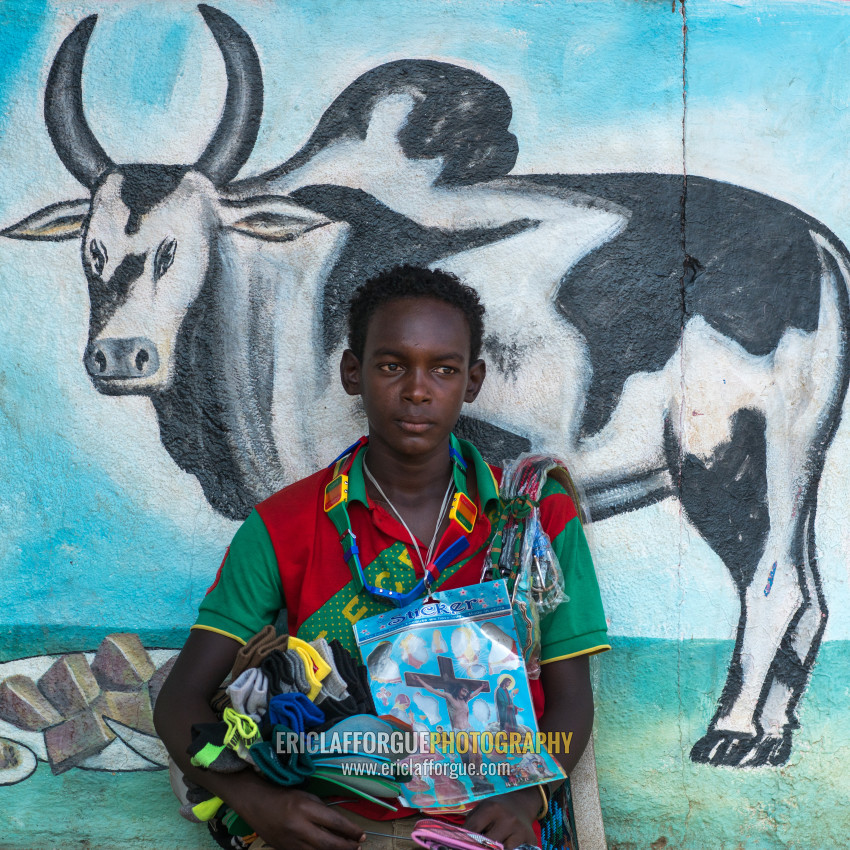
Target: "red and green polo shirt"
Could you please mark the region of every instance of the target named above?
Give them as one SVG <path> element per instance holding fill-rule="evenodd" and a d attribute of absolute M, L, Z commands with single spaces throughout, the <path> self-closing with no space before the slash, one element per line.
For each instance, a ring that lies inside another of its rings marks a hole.
<path fill-rule="evenodd" d="M 355 582 L 344 559 L 339 535 L 324 510 L 324 492 L 333 470 L 325 469 L 287 487 L 260 503 L 237 531 L 212 586 L 202 602 L 195 627 L 221 633 L 243 644 L 286 609 L 289 633 L 305 640 L 337 638 L 356 655 L 352 626 L 359 619 L 386 611 L 392 603 L 374 598 Z M 541 523 L 552 541 L 564 574 L 567 600 L 542 621 L 542 663 L 608 650 L 607 628 L 595 573 L 576 507 L 561 485 L 550 478 L 546 483 L 540 503 Z M 349 471 L 348 510 L 368 582 L 376 586 L 390 586 L 401 592 L 411 590 L 423 576 L 419 558 L 411 556 L 411 542 L 403 526 L 392 514 L 368 498 L 363 473 L 364 448 L 356 455 Z M 451 589 L 479 583 L 491 532 L 491 522 L 498 518 L 500 469 L 490 467 L 472 444 L 452 437 L 452 445 L 467 460 L 467 474 L 455 466 L 455 487 L 476 501 L 478 512 L 467 552 L 445 569 L 433 589 Z M 474 476 L 476 485 L 471 496 L 467 477 Z M 428 548 L 418 541 L 423 559 Z"/>

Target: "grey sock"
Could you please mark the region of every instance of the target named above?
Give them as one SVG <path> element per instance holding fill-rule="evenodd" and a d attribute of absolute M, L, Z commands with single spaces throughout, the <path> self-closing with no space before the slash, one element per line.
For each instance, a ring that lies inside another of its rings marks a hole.
<path fill-rule="evenodd" d="M 310 642 L 313 647 L 330 667 L 330 672 L 322 682 L 322 692 L 317 702 L 326 696 L 332 697 L 338 700 L 344 699 L 348 694 L 346 683 L 339 674 L 334 661 L 332 652 L 326 639 L 322 638 L 318 638 Z"/>
<path fill-rule="evenodd" d="M 241 674 L 227 687 L 227 693 L 230 697 L 233 708 L 239 713 L 250 716 L 257 721 L 266 712 L 268 703 L 268 680 L 265 674 L 258 668 L 248 668 Z"/>

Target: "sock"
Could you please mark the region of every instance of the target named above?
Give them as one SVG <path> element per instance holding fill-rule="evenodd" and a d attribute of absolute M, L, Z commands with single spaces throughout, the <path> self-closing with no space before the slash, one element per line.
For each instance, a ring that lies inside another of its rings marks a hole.
<path fill-rule="evenodd" d="M 250 761 L 249 748 L 260 739 L 260 733 L 256 722 L 249 716 L 240 714 L 231 708 L 224 711 L 223 720 L 228 726 L 228 731 L 225 742 L 236 754 L 241 760 Z"/>
<path fill-rule="evenodd" d="M 318 672 L 315 667 L 312 655 L 299 645 L 287 652 L 295 652 L 299 661 L 299 670 L 303 672 L 307 690 L 303 691 L 311 701 L 316 699 L 322 688 L 322 682 Z M 323 668 L 326 675 L 329 670 L 326 664 L 322 660 Z"/>
<path fill-rule="evenodd" d="M 222 716 L 224 709 L 232 705 L 230 698 L 225 687 L 220 687 L 214 694 L 210 701 L 210 706 L 215 713 L 219 718 Z"/>
<path fill-rule="evenodd" d="M 265 713 L 268 702 L 268 680 L 264 673 L 258 668 L 248 668 L 228 686 L 227 691 L 231 701 L 233 709 L 240 714 L 247 715 L 257 720 Z"/>
<path fill-rule="evenodd" d="M 188 803 L 180 808 L 180 814 L 189 821 L 199 823 L 205 822 L 214 817 L 216 813 L 224 804 L 222 799 L 218 797 L 212 797 L 202 802 L 195 804 Z"/>
<path fill-rule="evenodd" d="M 311 644 L 296 637 L 291 637 L 289 641 L 289 648 L 299 650 L 306 654 L 312 664 L 313 672 L 319 681 L 323 681 L 331 671 L 330 665 L 315 648 Z"/>
<path fill-rule="evenodd" d="M 346 683 L 350 694 L 356 703 L 357 709 L 355 713 L 370 714 L 377 714 L 368 683 L 368 675 L 365 665 L 358 664 L 352 656 L 336 638 L 330 644 L 334 660 L 340 674 Z"/>
<path fill-rule="evenodd" d="M 275 697 L 269 702 L 268 711 L 268 720 L 272 726 L 283 724 L 296 732 L 301 733 L 322 723 L 326 719 L 323 711 L 311 702 L 304 694 L 298 693 L 282 694 Z"/>
<path fill-rule="evenodd" d="M 226 850 L 247 850 L 250 846 L 257 838 L 256 833 L 242 836 L 234 836 L 229 833 L 221 817 L 215 817 L 206 822 L 207 827 L 211 837 L 216 845 Z"/>
<path fill-rule="evenodd" d="M 303 694 L 309 694 L 311 690 L 312 686 L 307 676 L 305 665 L 305 661 L 301 654 L 295 649 L 287 649 L 286 656 L 292 668 L 296 689 Z"/>
<path fill-rule="evenodd" d="M 344 718 L 358 713 L 357 705 L 352 696 L 348 695 L 344 699 L 339 700 L 331 696 L 322 701 L 321 708 L 325 716 L 324 722 L 316 726 L 314 730 L 318 732 L 326 731 Z"/>
<path fill-rule="evenodd" d="M 311 642 L 311 645 L 322 658 L 328 666 L 329 671 L 326 677 L 322 679 L 322 696 L 331 696 L 338 700 L 344 699 L 348 694 L 346 684 L 337 670 L 329 644 L 325 638 L 319 638 Z"/>
<path fill-rule="evenodd" d="M 238 772 L 246 767 L 246 763 L 231 749 L 224 743 L 229 730 L 228 724 L 224 722 L 211 723 L 193 724 L 191 731 L 192 741 L 186 751 L 191 757 L 192 765 L 225 773 Z"/>
<path fill-rule="evenodd" d="M 330 642 L 330 646 L 337 670 L 344 681 L 350 693 L 354 696 L 352 689 L 359 690 L 359 678 L 357 675 L 357 665 L 353 658 L 343 646 L 337 638 Z"/>
<path fill-rule="evenodd" d="M 292 659 L 284 652 L 278 649 L 271 652 L 262 662 L 259 668 L 267 678 L 269 699 L 278 694 L 298 691 L 299 689 L 296 685 Z"/>
<path fill-rule="evenodd" d="M 259 667 L 264 659 L 273 651 L 287 649 L 288 635 L 277 636 L 273 625 L 269 624 L 249 640 L 238 652 L 234 662 L 231 675 L 234 680 L 240 676 L 246 669 Z"/>
<path fill-rule="evenodd" d="M 187 788 L 186 797 L 187 801 L 193 806 L 214 796 L 213 794 L 202 787 L 191 782 L 184 777 L 183 781 Z"/>
<path fill-rule="evenodd" d="M 361 685 L 362 699 L 359 703 L 361 713 L 373 714 L 376 715 L 377 713 L 369 682 L 367 666 L 360 664 L 357 669 Z"/>
<path fill-rule="evenodd" d="M 273 727 L 270 741 L 261 741 L 253 745 L 250 749 L 251 756 L 257 768 L 269 779 L 279 785 L 288 786 L 300 784 L 314 772 L 315 768 L 311 756 L 307 753 L 302 753 L 295 751 L 277 754 L 274 743 L 279 732 L 283 734 L 294 731 L 285 726 L 280 724 Z"/>
<path fill-rule="evenodd" d="M 233 809 L 228 809 L 222 817 L 222 821 L 227 829 L 229 834 L 237 836 L 245 836 L 254 832 L 253 828 L 248 825 L 246 821 Z"/>

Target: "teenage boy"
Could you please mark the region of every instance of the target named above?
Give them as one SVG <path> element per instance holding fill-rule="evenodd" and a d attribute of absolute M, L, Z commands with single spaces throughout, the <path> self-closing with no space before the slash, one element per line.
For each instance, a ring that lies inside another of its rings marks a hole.
<path fill-rule="evenodd" d="M 410 833 L 387 823 L 372 823 L 359 814 L 329 806 L 306 792 L 277 787 L 249 769 L 232 775 L 193 768 L 186 753 L 192 724 L 216 720 L 208 701 L 231 668 L 239 647 L 286 608 L 289 633 L 308 640 L 323 635 L 353 647 L 351 622 L 390 608 L 380 589 L 406 593 L 419 585 L 448 524 L 447 499 L 459 490 L 476 505 L 477 514 L 467 547 L 434 581 L 432 590 L 461 587 L 479 582 L 491 527 L 499 508 L 496 476 L 472 445 L 451 435 L 464 403 L 474 403 L 486 375 L 481 358 L 484 310 L 475 291 L 449 274 L 405 265 L 375 277 L 356 292 L 349 312 L 349 345 L 340 364 L 341 383 L 350 395 L 360 396 L 369 426 L 368 440 L 350 461 L 347 507 L 365 575 L 362 579 L 346 562 L 339 533 L 323 508 L 332 470 L 323 470 L 282 490 L 258 506 L 236 534 L 215 583 L 203 601 L 197 622 L 156 702 L 156 727 L 172 756 L 188 778 L 223 799 L 257 831 L 265 845 L 284 850 L 348 850 L 396 846 L 366 833 Z M 594 710 L 587 656 L 609 648 L 596 578 L 574 504 L 558 484 L 549 481 L 541 501 L 541 520 L 562 563 L 569 600 L 542 621 L 542 676 L 532 689 L 542 731 L 572 732 L 570 751 L 557 756 L 568 773 L 576 763 L 590 735 Z M 465 825 L 513 848 L 525 842 L 537 843 L 533 825 L 542 808 L 540 788 L 530 787 L 482 801 L 466 816 Z"/>

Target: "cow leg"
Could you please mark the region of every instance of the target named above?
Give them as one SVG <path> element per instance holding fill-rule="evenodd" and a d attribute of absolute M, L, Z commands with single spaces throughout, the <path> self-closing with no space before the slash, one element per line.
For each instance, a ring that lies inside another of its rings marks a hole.
<path fill-rule="evenodd" d="M 740 590 L 741 610 L 738 633 L 727 682 L 707 734 L 691 749 L 692 760 L 716 764 L 747 766 L 784 763 L 790 754 L 792 733 L 797 724 L 793 711 L 808 683 L 826 623 L 826 609 L 814 554 L 814 498 L 809 505 L 803 494 L 785 491 L 795 506 L 771 498 L 762 462 L 770 454 L 748 452 L 734 477 L 726 476 L 731 508 L 720 516 L 740 531 L 738 545 L 717 538 L 718 520 L 693 503 L 704 495 L 705 476 L 687 474 L 693 460 L 686 457 L 683 479 L 692 478 L 682 489 L 687 512 L 707 540 L 722 554 Z M 736 436 L 754 446 L 752 422 L 748 435 L 746 419 L 755 417 L 746 410 L 733 431 L 733 447 Z M 756 546 L 762 547 L 755 569 L 748 581 L 746 549 L 753 555 Z M 780 521 L 790 513 L 792 520 L 788 526 Z M 771 530 L 768 515 L 776 520 Z M 817 486 L 815 476 L 810 492 Z M 726 472 L 735 472 L 733 464 Z"/>
<path fill-rule="evenodd" d="M 793 730 L 799 727 L 794 710 L 807 686 L 827 623 L 827 609 L 817 566 L 814 535 L 815 506 L 813 493 L 812 504 L 806 511 L 800 526 L 798 562 L 802 564 L 801 583 L 805 600 L 799 615 L 786 631 L 770 671 L 758 722 L 762 735 L 761 741 L 741 762 L 742 766 L 783 765 L 790 756 Z"/>
<path fill-rule="evenodd" d="M 794 710 L 807 685 L 825 627 L 827 614 L 815 556 L 814 523 L 818 485 L 826 449 L 836 429 L 847 382 L 847 366 L 844 355 L 847 303 L 844 266 L 819 242 L 822 268 L 820 316 L 816 333 L 788 329 L 771 357 L 754 358 L 698 327 L 694 336 L 695 368 L 705 368 L 705 354 L 725 352 L 738 360 L 739 389 L 750 386 L 749 394 L 731 396 L 743 409 L 729 419 L 733 423 L 730 446 L 716 445 L 710 465 L 704 463 L 707 432 L 684 429 L 683 483 L 690 472 L 694 486 L 691 495 L 683 485 L 683 499 L 690 516 L 730 569 L 741 599 L 741 617 L 728 679 L 708 732 L 691 750 L 693 761 L 742 766 L 785 763 L 790 753 L 792 732 L 796 725 Z M 725 486 L 735 503 L 736 487 L 751 479 L 739 509 L 727 507 L 726 539 L 711 512 L 698 506 L 701 462 L 709 484 L 708 470 L 740 442 L 748 459 L 730 479 L 728 469 L 716 484 Z M 702 384 L 693 394 L 702 404 L 711 400 Z M 703 449 L 690 459 L 687 443 Z M 731 361 L 717 370 L 727 374 Z"/>
<path fill-rule="evenodd" d="M 718 446 L 708 463 L 687 452 L 681 459 L 681 497 L 684 510 L 701 535 L 723 559 L 738 589 L 741 607 L 737 636 L 727 680 L 708 733 L 691 749 L 692 760 L 717 764 L 738 764 L 758 746 L 763 732 L 756 718 L 766 702 L 768 674 L 773 669 L 781 642 L 799 615 L 803 601 L 800 576 L 793 563 L 791 541 L 785 538 L 783 523 L 771 530 L 770 516 L 790 515 L 791 509 L 780 513 L 780 506 L 768 494 L 766 418 L 761 411 L 740 410 L 731 417 L 730 439 Z M 676 450 L 672 427 L 667 427 L 667 447 Z M 776 722 L 783 730 L 789 723 L 785 716 Z M 790 537 L 800 537 L 796 530 Z M 777 689 L 774 699 L 782 694 Z"/>

